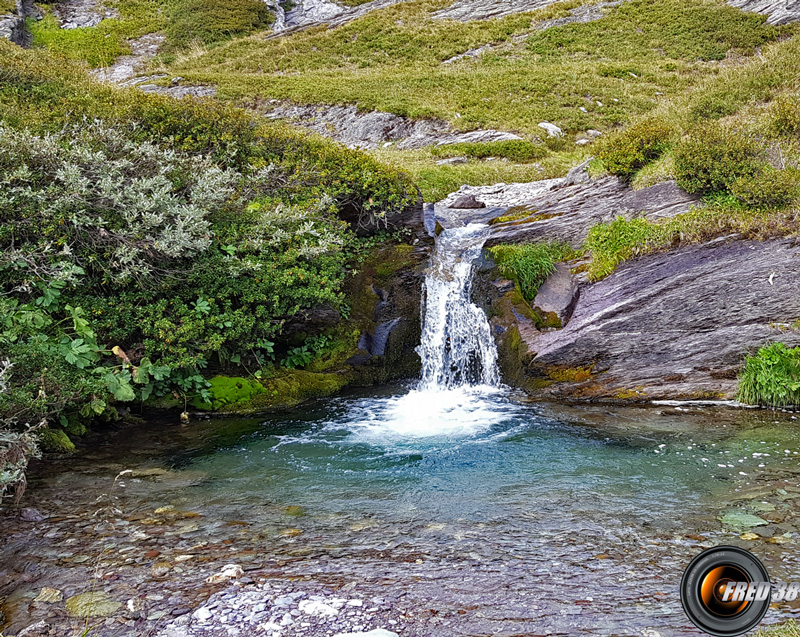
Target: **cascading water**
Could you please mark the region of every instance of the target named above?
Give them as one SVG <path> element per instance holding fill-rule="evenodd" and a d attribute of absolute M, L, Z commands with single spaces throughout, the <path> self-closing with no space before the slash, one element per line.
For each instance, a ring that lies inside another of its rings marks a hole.
<path fill-rule="evenodd" d="M 486 224 L 471 224 L 465 227 L 445 230 L 437 238 L 436 247 L 424 285 L 425 297 L 421 343 L 417 350 L 422 360 L 422 374 L 416 388 L 402 395 L 352 402 L 347 417 L 347 427 L 358 440 L 385 445 L 390 443 L 405 448 L 419 438 L 437 439 L 470 436 L 507 421 L 516 409 L 500 386 L 496 348 L 485 312 L 471 301 L 472 283 L 475 265 L 489 231 Z"/>
<path fill-rule="evenodd" d="M 472 280 L 475 261 L 479 258 L 489 227 L 484 224 L 471 224 L 465 227 L 445 230 L 438 237 L 431 267 L 425 281 L 425 302 L 421 343 L 417 350 L 422 360 L 422 373 L 419 390 L 451 389 L 458 387 L 480 385 L 495 386 L 499 384 L 496 347 L 485 312 L 471 301 Z"/>

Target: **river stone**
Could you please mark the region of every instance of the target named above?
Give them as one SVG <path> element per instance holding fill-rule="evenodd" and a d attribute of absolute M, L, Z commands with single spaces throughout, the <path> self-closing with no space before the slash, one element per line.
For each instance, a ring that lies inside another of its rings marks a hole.
<path fill-rule="evenodd" d="M 567 324 L 578 298 L 578 286 L 571 272 L 569 265 L 561 263 L 555 266 L 555 270 L 540 287 L 532 305 L 534 309 L 543 319 L 546 325 L 560 328 Z"/>
<path fill-rule="evenodd" d="M 65 604 L 68 615 L 75 617 L 109 617 L 113 615 L 122 607 L 122 603 L 110 599 L 107 593 L 100 591 L 82 593 L 71 597 L 66 600 Z"/>
<path fill-rule="evenodd" d="M 374 629 L 367 632 L 359 632 L 339 633 L 333 636 L 335 637 L 398 637 L 400 636 L 396 633 L 385 629 L 380 628 Z"/>
<path fill-rule="evenodd" d="M 725 513 L 720 519 L 723 524 L 730 527 L 738 532 L 747 530 L 753 527 L 768 525 L 767 521 L 757 516 L 736 510 L 732 510 Z"/>
<path fill-rule="evenodd" d="M 529 371 L 536 377 L 549 377 L 552 369 L 591 369 L 591 377 L 578 388 L 560 381 L 545 390 L 553 395 L 573 395 L 577 390 L 582 396 L 638 398 L 734 398 L 737 387 L 736 375 L 746 355 L 771 342 L 783 342 L 789 347 L 800 346 L 800 331 L 781 329 L 780 324 L 792 324 L 800 314 L 800 248 L 792 240 L 742 241 L 727 238 L 662 254 L 648 255 L 622 264 L 614 273 L 599 282 L 583 286 L 570 321 L 564 329 L 534 335 L 525 341 L 533 357 Z"/>

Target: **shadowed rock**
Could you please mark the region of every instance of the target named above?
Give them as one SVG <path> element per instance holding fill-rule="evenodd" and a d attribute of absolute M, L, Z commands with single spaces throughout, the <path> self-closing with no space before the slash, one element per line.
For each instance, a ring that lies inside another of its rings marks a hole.
<path fill-rule="evenodd" d="M 561 327 L 567 324 L 577 301 L 579 288 L 577 283 L 570 271 L 570 265 L 560 263 L 555 266 L 555 270 L 540 287 L 532 305 L 534 309 L 543 319 L 546 324 L 555 327 Z"/>

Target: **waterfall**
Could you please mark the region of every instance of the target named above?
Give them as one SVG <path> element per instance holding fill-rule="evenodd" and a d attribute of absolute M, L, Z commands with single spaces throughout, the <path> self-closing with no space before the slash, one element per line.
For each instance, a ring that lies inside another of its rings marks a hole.
<path fill-rule="evenodd" d="M 422 360 L 422 374 L 418 389 L 425 390 L 449 389 L 477 385 L 497 386 L 499 382 L 496 347 L 487 318 L 483 310 L 471 301 L 472 280 L 476 261 L 480 255 L 489 230 L 486 224 L 471 224 L 464 227 L 445 230 L 438 235 L 430 269 L 424 283 L 425 297 L 421 343 L 417 350 Z"/>

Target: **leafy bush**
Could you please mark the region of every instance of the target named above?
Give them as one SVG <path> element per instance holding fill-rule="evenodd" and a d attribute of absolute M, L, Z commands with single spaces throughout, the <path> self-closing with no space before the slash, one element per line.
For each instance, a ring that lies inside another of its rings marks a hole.
<path fill-rule="evenodd" d="M 524 297 L 530 302 L 534 299 L 539 288 L 549 275 L 555 271 L 555 263 L 568 259 L 574 251 L 566 244 L 560 243 L 537 243 L 535 244 L 504 244 L 488 248 L 497 265 L 501 274 L 517 283 Z"/>
<path fill-rule="evenodd" d="M 758 173 L 762 166 L 763 149 L 755 137 L 737 128 L 716 123 L 698 126 L 677 144 L 674 153 L 676 179 L 679 186 L 688 192 L 704 194 L 729 191 L 734 182 L 742 178 L 752 178 Z"/>
<path fill-rule="evenodd" d="M 782 343 L 775 343 L 759 349 L 756 355 L 748 356 L 745 360 L 744 368 L 739 377 L 739 389 L 738 398 L 741 402 L 776 407 L 795 406 L 800 405 L 800 347 L 789 349 Z"/>
<path fill-rule="evenodd" d="M 167 35 L 171 44 L 176 47 L 185 45 L 193 41 L 209 44 L 245 35 L 269 28 L 276 18 L 263 0 L 173 0 L 168 9 L 169 23 L 167 29 Z"/>
<path fill-rule="evenodd" d="M 521 162 L 538 160 L 548 155 L 548 150 L 545 146 L 525 140 L 506 140 L 508 141 L 484 142 L 470 142 L 437 146 L 432 147 L 432 155 L 439 157 L 449 157 L 464 156 L 479 159 L 484 159 L 490 157 L 500 157 Z"/>
<path fill-rule="evenodd" d="M 636 172 L 651 162 L 659 158 L 668 147 L 673 136 L 673 130 L 669 125 L 659 120 L 647 119 L 632 125 L 622 131 L 602 142 L 597 155 L 602 162 L 607 171 L 630 181 Z"/>
<path fill-rule="evenodd" d="M 741 177 L 734 182 L 731 187 L 731 193 L 744 203 L 755 208 L 779 208 L 792 204 L 800 195 L 800 170 L 793 168 L 780 170 L 768 165 L 752 177 Z"/>
<path fill-rule="evenodd" d="M 769 112 L 771 133 L 777 136 L 800 136 L 800 96 L 796 95 L 782 96 L 775 100 L 771 107 Z"/>

